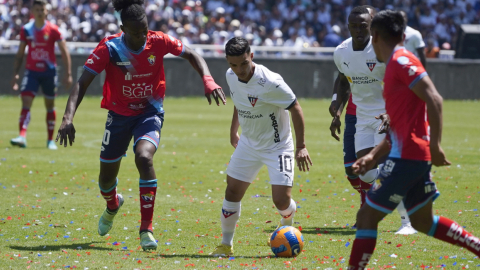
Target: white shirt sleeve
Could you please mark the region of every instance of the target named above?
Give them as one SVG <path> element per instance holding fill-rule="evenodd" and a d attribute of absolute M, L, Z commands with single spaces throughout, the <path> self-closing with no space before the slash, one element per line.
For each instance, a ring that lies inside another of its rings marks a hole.
<path fill-rule="evenodd" d="M 421 33 L 419 31 L 415 31 L 414 35 L 413 35 L 415 42 L 414 44 L 416 49 L 423 48 L 425 47 L 425 44 L 422 37 Z"/>
<path fill-rule="evenodd" d="M 339 72 L 343 74 L 344 73 L 341 68 L 341 64 L 340 53 L 339 54 L 338 47 L 334 52 L 334 59 L 335 65 L 336 65 Z"/>
<path fill-rule="evenodd" d="M 282 78 L 278 78 L 270 84 L 270 88 L 268 92 L 264 94 L 264 102 L 286 109 L 290 107 L 295 101 L 296 97 L 291 88 L 286 84 Z"/>

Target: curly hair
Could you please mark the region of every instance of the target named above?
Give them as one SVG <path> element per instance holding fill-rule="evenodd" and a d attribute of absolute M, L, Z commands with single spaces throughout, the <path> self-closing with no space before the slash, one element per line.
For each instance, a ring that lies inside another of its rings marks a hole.
<path fill-rule="evenodd" d="M 122 22 L 129 21 L 140 21 L 147 15 L 143 6 L 145 1 L 143 0 L 112 0 L 113 6 L 116 11 L 120 12 L 120 15 Z"/>

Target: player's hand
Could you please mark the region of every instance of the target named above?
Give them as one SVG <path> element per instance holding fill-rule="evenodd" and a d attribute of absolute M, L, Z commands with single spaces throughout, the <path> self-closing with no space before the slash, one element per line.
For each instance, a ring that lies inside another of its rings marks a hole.
<path fill-rule="evenodd" d="M 72 76 L 66 74 L 63 81 L 63 84 L 66 90 L 69 90 L 72 85 L 73 81 Z"/>
<path fill-rule="evenodd" d="M 390 127 L 390 118 L 388 114 L 387 113 L 383 113 L 378 116 L 374 117 L 377 119 L 381 120 L 382 122 L 378 129 L 380 135 L 381 134 L 386 133 L 389 131 Z"/>
<path fill-rule="evenodd" d="M 332 122 L 330 126 L 331 136 L 337 140 L 338 141 L 340 141 L 340 137 L 337 134 L 338 131 L 338 134 L 341 134 L 341 128 L 340 130 L 341 124 L 341 122 L 339 117 L 337 116 L 335 116 L 332 121 Z"/>
<path fill-rule="evenodd" d="M 305 172 L 305 171 L 309 171 L 311 165 L 313 165 L 312 161 L 306 148 L 297 148 L 296 151 L 295 157 L 297 166 L 301 172 L 302 171 Z"/>
<path fill-rule="evenodd" d="M 231 134 L 230 139 L 231 145 L 235 148 L 237 147 L 240 137 L 238 134 L 238 132 L 234 134 Z"/>
<path fill-rule="evenodd" d="M 353 171 L 354 173 L 359 175 L 363 175 L 370 170 L 375 166 L 377 162 L 373 157 L 373 155 L 369 154 L 366 155 L 358 159 L 357 160 L 352 166 Z"/>
<path fill-rule="evenodd" d="M 431 146 L 433 145 L 430 146 L 431 158 L 432 164 L 438 167 L 441 166 L 451 165 L 451 161 L 450 163 L 446 158 L 446 156 L 441 146 Z"/>
<path fill-rule="evenodd" d="M 210 95 L 212 95 L 218 107 L 220 105 L 219 101 L 219 97 L 220 99 L 225 106 L 226 102 L 226 98 L 224 93 L 221 87 L 217 84 L 215 82 L 212 77 L 213 76 L 207 75 L 206 75 L 202 77 L 202 79 L 204 84 L 204 88 L 205 94 L 210 106 L 211 104 L 211 99 Z"/>
<path fill-rule="evenodd" d="M 56 139 L 56 143 L 60 138 L 60 145 L 64 145 L 64 147 L 67 147 L 67 139 L 71 147 L 75 139 L 75 133 L 76 131 L 72 122 L 65 120 L 63 120 L 58 132 Z"/>
<path fill-rule="evenodd" d="M 19 89 L 18 83 L 17 82 L 19 78 L 19 75 L 18 74 L 14 76 L 11 81 L 11 86 L 14 91 L 18 91 Z"/>
<path fill-rule="evenodd" d="M 335 117 L 337 112 L 337 104 L 336 100 L 333 100 L 330 105 L 329 108 L 329 112 L 332 117 Z"/>

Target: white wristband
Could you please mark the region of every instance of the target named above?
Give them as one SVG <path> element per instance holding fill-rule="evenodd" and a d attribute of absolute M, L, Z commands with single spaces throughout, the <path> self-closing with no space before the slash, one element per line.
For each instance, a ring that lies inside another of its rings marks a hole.
<path fill-rule="evenodd" d="M 337 93 L 333 94 L 332 98 L 332 102 L 335 101 L 336 101 L 337 97 Z"/>

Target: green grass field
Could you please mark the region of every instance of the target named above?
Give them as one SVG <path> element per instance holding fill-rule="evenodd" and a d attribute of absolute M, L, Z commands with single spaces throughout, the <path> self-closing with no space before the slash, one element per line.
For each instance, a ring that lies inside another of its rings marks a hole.
<path fill-rule="evenodd" d="M 242 213 L 234 239 L 235 256 L 231 258 L 214 258 L 207 256 L 221 240 L 220 213 L 225 189 L 226 167 L 233 150 L 229 142 L 229 130 L 233 104 L 230 100 L 227 106 L 209 106 L 205 99 L 197 98 L 167 98 L 165 103 L 166 115 L 159 149 L 155 157 L 155 166 L 159 181 L 154 220 L 154 232 L 159 244 L 158 251 L 151 253 L 143 252 L 139 245 L 138 225 L 140 217 L 138 191 L 138 177 L 131 149 L 123 160 L 119 176 L 118 190 L 126 199 L 109 236 L 100 237 L 97 233 L 97 223 L 105 205 L 98 188 L 99 158 L 100 146 L 107 111 L 100 109 L 100 97 L 87 97 L 81 105 L 74 121 L 77 132 L 75 146 L 52 151 L 46 149 L 45 111 L 42 100 L 37 99 L 32 110 L 32 119 L 28 133 L 28 149 L 11 148 L 9 140 L 17 135 L 20 100 L 15 97 L 0 97 L 2 127 L 0 134 L 0 269 L 63 269 L 67 268 L 96 269 L 214 269 L 221 268 L 246 269 L 346 269 L 355 233 L 350 227 L 354 222 L 359 203 L 359 195 L 353 190 L 344 176 L 342 153 L 342 144 L 331 138 L 328 129 L 331 118 L 327 111 L 329 100 L 300 100 L 306 119 L 306 141 L 314 166 L 309 173 L 296 173 L 293 195 L 298 207 L 295 219 L 296 226 L 301 227 L 305 240 L 305 251 L 295 259 L 287 258 L 274 258 L 266 242 L 267 236 L 276 226 L 280 218 L 270 198 L 271 193 L 266 168 L 262 170 L 248 191 L 242 203 Z M 435 212 L 455 220 L 479 237 L 480 233 L 479 211 L 480 204 L 480 126 L 473 120 L 480 115 L 480 104 L 474 101 L 447 101 L 444 105 L 444 125 L 443 146 L 452 164 L 449 168 L 433 168 L 434 178 L 442 195 L 434 205 Z M 369 268 L 374 269 L 396 268 L 401 269 L 426 268 L 466 269 L 480 266 L 480 260 L 467 251 L 419 234 L 411 236 L 399 236 L 394 234 L 400 225 L 399 216 L 396 212 L 380 223 L 378 243 Z M 57 128 L 62 117 L 67 97 L 57 99 Z"/>

